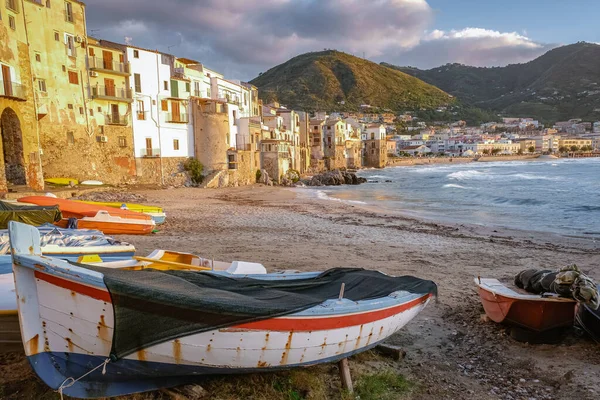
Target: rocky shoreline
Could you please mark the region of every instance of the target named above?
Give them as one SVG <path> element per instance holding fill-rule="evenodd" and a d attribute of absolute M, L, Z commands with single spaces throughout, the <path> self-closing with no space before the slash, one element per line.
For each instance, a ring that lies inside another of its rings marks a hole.
<path fill-rule="evenodd" d="M 351 172 L 344 170 L 333 170 L 312 176 L 312 177 L 303 179 L 298 182 L 306 186 L 337 186 L 346 184 L 351 185 L 356 185 L 367 182 L 367 179 L 357 176 L 356 172 Z"/>

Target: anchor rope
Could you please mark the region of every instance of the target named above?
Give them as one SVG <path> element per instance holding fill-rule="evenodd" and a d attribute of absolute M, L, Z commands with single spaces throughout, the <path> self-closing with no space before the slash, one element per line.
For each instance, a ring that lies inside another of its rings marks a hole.
<path fill-rule="evenodd" d="M 64 380 L 56 391 L 60 395 L 60 399 L 63 400 L 63 390 L 72 386 L 77 382 L 98 369 L 102 366 L 102 374 L 105 375 L 106 373 L 106 365 L 112 360 L 108 357 L 103 363 L 97 366 L 81 376 L 75 380 L 73 377 L 69 377 Z"/>

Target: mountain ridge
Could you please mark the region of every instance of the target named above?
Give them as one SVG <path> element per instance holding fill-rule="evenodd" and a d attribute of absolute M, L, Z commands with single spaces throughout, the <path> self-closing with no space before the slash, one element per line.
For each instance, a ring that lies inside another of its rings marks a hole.
<path fill-rule="evenodd" d="M 249 82 L 258 87 L 262 99 L 266 102 L 277 101 L 289 107 L 309 111 L 321 110 L 334 111 L 357 111 L 362 104 L 368 104 L 375 108 L 392 110 L 397 112 L 407 110 L 425 108 L 433 108 L 453 103 L 454 98 L 438 88 L 410 75 L 349 54 L 333 50 L 301 54 L 272 68 Z"/>

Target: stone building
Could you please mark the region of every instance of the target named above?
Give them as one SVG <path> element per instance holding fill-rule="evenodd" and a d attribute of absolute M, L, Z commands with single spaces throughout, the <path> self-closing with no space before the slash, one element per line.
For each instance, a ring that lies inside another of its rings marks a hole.
<path fill-rule="evenodd" d="M 364 157 L 363 164 L 365 167 L 382 168 L 386 166 L 387 162 L 387 147 L 386 130 L 384 125 L 376 124 L 372 124 L 367 126 L 362 135 L 364 146 L 363 151 Z"/>
<path fill-rule="evenodd" d="M 328 120 L 324 125 L 323 135 L 324 137 L 324 154 L 325 168 L 331 170 L 346 167 L 345 136 L 345 123 L 340 120 Z"/>

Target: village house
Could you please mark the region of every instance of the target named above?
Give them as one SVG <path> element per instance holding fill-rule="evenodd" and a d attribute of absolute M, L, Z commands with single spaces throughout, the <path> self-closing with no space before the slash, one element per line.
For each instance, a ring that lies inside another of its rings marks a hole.
<path fill-rule="evenodd" d="M 592 139 L 581 138 L 575 137 L 570 137 L 566 138 L 561 138 L 558 142 L 559 148 L 563 147 L 569 149 L 569 152 L 573 146 L 574 146 L 580 149 L 583 147 L 592 146 Z"/>
<path fill-rule="evenodd" d="M 398 153 L 397 141 L 396 141 L 392 139 L 387 139 L 387 153 L 388 157 L 397 157 Z"/>
<path fill-rule="evenodd" d="M 325 168 L 331 170 L 346 167 L 346 160 L 345 147 L 346 143 L 345 132 L 346 124 L 341 120 L 328 119 L 323 126 L 324 135 L 324 154 Z"/>
<path fill-rule="evenodd" d="M 409 154 L 413 156 L 421 156 L 423 155 L 431 152 L 431 149 L 424 145 L 417 145 L 413 146 L 409 146 L 401 148 L 399 151 L 405 153 Z"/>
<path fill-rule="evenodd" d="M 325 156 L 324 149 L 325 142 L 324 137 L 324 131 L 325 119 L 314 118 L 309 120 L 309 133 L 310 155 L 310 167 L 312 171 L 318 172 L 324 170 L 324 162 L 323 160 Z"/>
<path fill-rule="evenodd" d="M 364 145 L 363 152 L 364 158 L 363 163 L 364 167 L 382 168 L 387 164 L 387 142 L 385 126 L 381 124 L 369 124 L 366 128 L 362 135 Z"/>

